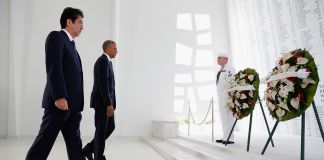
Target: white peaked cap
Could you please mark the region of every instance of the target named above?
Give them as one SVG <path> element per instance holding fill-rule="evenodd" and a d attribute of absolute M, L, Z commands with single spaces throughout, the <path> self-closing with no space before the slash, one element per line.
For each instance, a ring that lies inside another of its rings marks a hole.
<path fill-rule="evenodd" d="M 218 57 L 228 57 L 228 54 L 224 53 L 218 53 Z"/>

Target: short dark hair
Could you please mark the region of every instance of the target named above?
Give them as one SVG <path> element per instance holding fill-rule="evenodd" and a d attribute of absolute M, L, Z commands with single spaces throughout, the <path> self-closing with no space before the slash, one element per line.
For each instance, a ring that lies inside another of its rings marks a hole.
<path fill-rule="evenodd" d="M 112 44 L 117 44 L 113 41 L 111 40 L 106 40 L 102 45 L 103 52 L 104 51 L 106 51 L 104 50 Z"/>
<path fill-rule="evenodd" d="M 62 29 L 66 28 L 67 23 L 67 19 L 71 19 L 73 23 L 74 23 L 76 19 L 77 19 L 79 15 L 80 16 L 83 18 L 84 16 L 83 17 L 83 12 L 79 9 L 70 7 L 67 7 L 63 10 L 63 14 L 62 12 L 60 20 L 61 28 Z"/>

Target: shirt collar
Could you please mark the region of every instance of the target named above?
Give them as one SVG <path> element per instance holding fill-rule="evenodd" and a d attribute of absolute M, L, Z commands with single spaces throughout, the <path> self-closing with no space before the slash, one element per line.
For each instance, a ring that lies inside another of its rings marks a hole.
<path fill-rule="evenodd" d="M 73 41 L 73 39 L 69 32 L 65 29 L 62 29 L 67 35 L 70 41 Z"/>
<path fill-rule="evenodd" d="M 111 59 L 108 55 L 107 53 L 102 53 L 109 59 L 107 60 L 111 61 Z"/>
<path fill-rule="evenodd" d="M 227 64 L 225 64 L 224 67 L 221 66 L 219 71 L 225 72 L 227 67 Z"/>

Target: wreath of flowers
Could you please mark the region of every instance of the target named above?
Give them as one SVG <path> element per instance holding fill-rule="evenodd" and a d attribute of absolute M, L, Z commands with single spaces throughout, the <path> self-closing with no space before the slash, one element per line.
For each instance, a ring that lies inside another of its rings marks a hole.
<path fill-rule="evenodd" d="M 227 101 L 227 106 L 230 111 L 233 112 L 233 116 L 238 119 L 241 119 L 249 115 L 253 110 L 256 102 L 258 98 L 258 90 L 260 82 L 259 75 L 254 69 L 248 68 L 247 69 L 239 71 L 229 83 L 228 87 L 228 91 L 229 97 Z"/>
<path fill-rule="evenodd" d="M 301 115 L 311 104 L 317 88 L 319 80 L 317 69 L 314 59 L 306 50 L 297 49 L 287 53 L 283 53 L 281 58 L 278 61 L 276 67 L 272 69 L 272 73 L 267 76 L 267 87 L 265 91 L 265 100 L 269 110 L 272 117 L 280 121 L 284 121 L 292 119 L 297 117 Z M 274 79 L 271 78 L 279 75 L 286 75 L 281 78 Z M 297 76 L 302 72 L 306 73 L 308 72 L 310 74 L 303 76 Z M 290 77 L 291 73 L 298 73 Z"/>

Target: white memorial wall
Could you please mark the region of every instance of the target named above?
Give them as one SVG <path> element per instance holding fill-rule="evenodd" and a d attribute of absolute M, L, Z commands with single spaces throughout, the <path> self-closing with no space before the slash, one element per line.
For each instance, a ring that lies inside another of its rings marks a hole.
<path fill-rule="evenodd" d="M 324 69 L 322 64 L 324 57 L 324 0 L 227 0 L 228 14 L 228 19 L 230 35 L 230 44 L 232 59 L 235 69 L 240 70 L 249 67 L 256 69 L 261 78 L 266 76 L 275 65 L 275 60 L 279 58 L 280 53 L 290 51 L 298 48 L 307 49 L 313 56 L 318 67 L 318 73 L 321 81 L 324 79 Z M 320 136 L 320 134 L 313 110 L 310 106 L 306 111 L 306 134 L 309 136 Z M 300 134 L 300 117 L 292 120 L 279 124 L 277 132 L 296 135 Z M 324 123 L 324 82 L 320 81 L 315 98 L 314 98 L 320 118 L 322 123 Z M 264 128 L 261 112 L 255 111 L 255 119 L 261 119 L 254 122 L 254 127 L 260 128 Z M 260 85 L 260 95 L 263 99 L 263 91 L 266 85 Z M 269 120 L 270 114 L 265 110 Z"/>

